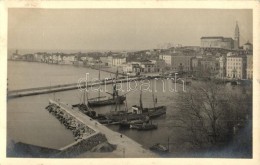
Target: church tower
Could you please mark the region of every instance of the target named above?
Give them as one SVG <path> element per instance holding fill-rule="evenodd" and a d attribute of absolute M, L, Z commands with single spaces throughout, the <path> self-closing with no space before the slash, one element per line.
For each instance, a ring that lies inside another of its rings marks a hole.
<path fill-rule="evenodd" d="M 236 24 L 234 36 L 234 49 L 239 49 L 240 39 L 240 34 L 239 29 L 237 21 Z"/>

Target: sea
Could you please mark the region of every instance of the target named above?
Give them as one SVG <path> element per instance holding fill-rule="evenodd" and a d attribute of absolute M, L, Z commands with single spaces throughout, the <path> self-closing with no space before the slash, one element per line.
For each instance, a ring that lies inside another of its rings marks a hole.
<path fill-rule="evenodd" d="M 64 127 L 56 118 L 45 109 L 50 99 L 54 98 L 71 105 L 83 102 L 83 92 L 79 89 L 66 91 L 16 98 L 7 100 L 7 144 L 14 142 L 21 142 L 50 148 L 59 149 L 75 141 L 72 132 Z M 141 85 L 142 87 L 142 99 L 144 107 L 153 107 L 154 105 L 152 94 L 157 98 L 156 106 L 163 105 L 167 106 L 167 111 L 166 115 L 161 116 L 150 121 L 157 125 L 159 129 L 146 131 L 141 131 L 130 129 L 122 129 L 117 125 L 108 126 L 111 130 L 119 132 L 124 136 L 128 136 L 140 144 L 147 149 L 156 143 L 160 143 L 170 147 L 170 152 L 177 153 L 182 147 L 176 139 L 181 138 L 180 128 L 176 128 L 172 126 L 173 115 L 175 111 L 176 98 L 183 90 L 183 85 L 179 84 L 175 85 L 171 80 L 148 80 L 141 82 L 133 82 L 118 84 L 120 90 L 119 94 L 126 94 L 126 102 L 118 107 L 121 110 L 131 110 L 132 105 L 139 105 L 140 101 Z M 70 65 L 59 65 L 33 62 L 15 61 L 8 61 L 8 91 L 38 87 L 57 85 L 63 84 L 76 83 L 88 73 L 90 79 L 98 78 L 98 70 Z M 104 113 L 115 110 L 115 106 L 104 106 L 93 109 L 98 113 Z M 100 95 L 110 97 L 105 91 L 112 92 L 112 86 L 107 84 L 106 88 L 102 85 Z M 88 97 L 93 98 L 99 96 L 96 87 L 88 89 Z M 101 79 L 114 77 L 111 73 L 101 72 Z M 175 87 L 179 92 L 174 91 Z"/>

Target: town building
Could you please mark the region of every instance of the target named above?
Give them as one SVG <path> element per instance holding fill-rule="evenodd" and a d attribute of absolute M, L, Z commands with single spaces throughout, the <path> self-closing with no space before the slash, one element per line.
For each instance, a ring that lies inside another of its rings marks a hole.
<path fill-rule="evenodd" d="M 148 73 L 155 72 L 155 64 L 150 61 L 146 61 L 148 62 L 142 62 L 140 66 L 141 66 L 141 72 Z"/>
<path fill-rule="evenodd" d="M 239 49 L 240 40 L 240 36 L 239 27 L 237 23 L 236 24 L 236 25 L 234 33 L 234 41 L 233 39 L 229 37 L 217 36 L 207 36 L 201 37 L 201 47 L 204 48 L 215 48 L 230 49 L 228 50 L 235 49 Z"/>
<path fill-rule="evenodd" d="M 200 59 L 202 58 L 193 57 L 191 60 L 191 66 L 193 71 L 197 71 L 200 66 Z"/>
<path fill-rule="evenodd" d="M 247 79 L 248 79 L 252 80 L 253 78 L 253 55 L 247 55 L 247 70 L 246 68 L 247 75 Z"/>
<path fill-rule="evenodd" d="M 123 66 L 123 72 L 126 73 L 135 73 L 135 75 L 139 75 L 141 73 L 142 69 L 141 68 L 140 63 L 136 62 L 130 62 L 132 63 L 123 64 L 122 68 Z"/>
<path fill-rule="evenodd" d="M 42 53 L 35 53 L 34 56 L 34 61 L 39 62 L 45 61 L 44 60 L 44 58 Z"/>
<path fill-rule="evenodd" d="M 113 57 L 112 60 L 112 66 L 121 66 L 121 65 L 126 63 L 126 58 L 124 57 Z"/>
<path fill-rule="evenodd" d="M 227 38 L 220 36 L 213 36 L 211 37 L 201 37 L 201 47 L 206 48 L 218 48 L 229 49 L 233 49 L 233 44 L 234 46 L 233 39 L 231 38 Z"/>
<path fill-rule="evenodd" d="M 100 60 L 103 62 L 108 64 L 108 66 L 123 66 L 121 65 L 126 63 L 126 57 L 119 57 L 115 56 L 117 57 L 109 56 L 108 56 L 106 60 L 105 57 L 102 57 Z"/>
<path fill-rule="evenodd" d="M 243 50 L 250 51 L 254 50 L 253 49 L 253 45 L 248 41 L 246 41 L 248 42 L 243 45 Z"/>
<path fill-rule="evenodd" d="M 159 60 L 150 60 L 154 65 L 154 71 L 157 72 L 162 72 L 164 69 L 166 65 L 165 61 L 161 59 L 157 59 Z"/>
<path fill-rule="evenodd" d="M 235 50 L 239 49 L 240 43 L 240 35 L 239 28 L 237 22 L 236 23 L 236 24 L 234 36 L 234 49 L 237 49 Z"/>
<path fill-rule="evenodd" d="M 12 55 L 11 58 L 13 60 L 20 60 L 22 58 L 21 54 L 20 56 L 17 49 Z"/>
<path fill-rule="evenodd" d="M 108 66 L 109 61 L 107 56 L 102 56 L 101 58 L 100 56 L 100 61 L 106 66 Z M 111 66 L 112 64 L 112 58 L 111 60 Z"/>
<path fill-rule="evenodd" d="M 226 76 L 227 78 L 238 79 L 246 79 L 246 66 L 247 62 L 246 61 L 246 57 L 241 55 L 231 55 L 233 56 L 228 56 L 226 61 Z"/>
<path fill-rule="evenodd" d="M 171 66 L 172 64 L 172 55 L 170 54 L 161 54 L 163 55 L 159 55 L 159 59 L 164 60 L 166 64 L 166 65 Z"/>
<path fill-rule="evenodd" d="M 188 56 L 177 54 L 170 54 L 172 55 L 166 54 L 168 55 L 160 55 L 159 58 L 163 60 L 164 60 L 168 67 L 169 65 L 173 71 L 190 71 L 192 70 L 191 63 L 191 59 L 195 56 Z"/>
<path fill-rule="evenodd" d="M 212 57 L 205 57 L 207 58 L 202 58 L 200 61 L 201 70 L 204 74 L 204 76 L 213 77 L 217 76 L 219 71 L 219 63 L 218 58 Z"/>
<path fill-rule="evenodd" d="M 66 64 L 73 64 L 75 61 L 75 56 L 73 55 L 63 55 L 62 58 L 62 62 L 59 63 Z"/>
<path fill-rule="evenodd" d="M 225 56 L 221 56 L 219 59 L 219 72 L 218 76 L 219 78 L 223 78 L 226 77 L 226 57 Z"/>

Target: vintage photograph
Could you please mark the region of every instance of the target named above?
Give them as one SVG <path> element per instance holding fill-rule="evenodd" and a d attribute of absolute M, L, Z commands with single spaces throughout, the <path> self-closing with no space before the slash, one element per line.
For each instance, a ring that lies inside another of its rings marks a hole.
<path fill-rule="evenodd" d="M 7 121 L 6 158 L 13 158 L 239 158 L 252 159 L 253 155 L 252 131 L 253 113 L 253 82 L 253 9 L 228 9 L 134 8 L 88 9 L 8 8 L 8 36 L 7 87 Z"/>

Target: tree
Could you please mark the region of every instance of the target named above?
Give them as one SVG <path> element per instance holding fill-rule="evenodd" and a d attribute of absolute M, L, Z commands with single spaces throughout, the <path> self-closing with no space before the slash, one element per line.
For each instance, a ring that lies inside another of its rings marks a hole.
<path fill-rule="evenodd" d="M 182 129 L 183 135 L 180 140 L 184 142 L 188 142 L 194 148 L 204 148 L 218 147 L 227 142 L 232 134 L 232 130 L 233 126 L 239 122 L 233 117 L 237 115 L 244 116 L 246 115 L 242 112 L 247 112 L 243 109 L 248 109 L 248 104 L 245 104 L 239 108 L 239 102 L 243 102 L 247 98 L 242 95 L 234 94 L 231 95 L 229 90 L 226 89 L 226 86 L 216 84 L 212 81 L 204 83 L 200 82 L 200 84 L 194 84 L 186 91 L 188 92 L 178 93 L 176 100 L 175 108 L 175 112 L 172 117 L 173 121 L 173 126 Z M 251 102 L 248 99 L 247 102 Z M 231 123 L 230 121 L 236 121 Z"/>

